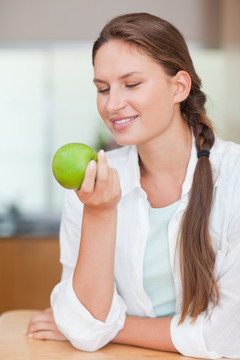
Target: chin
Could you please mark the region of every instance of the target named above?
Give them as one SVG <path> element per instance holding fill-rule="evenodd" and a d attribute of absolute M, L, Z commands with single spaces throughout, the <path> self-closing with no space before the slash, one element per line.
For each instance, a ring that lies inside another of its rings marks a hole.
<path fill-rule="evenodd" d="M 117 145 L 117 146 L 121 147 L 123 146 L 127 146 L 136 145 L 136 142 L 135 141 L 125 140 L 114 139 Z"/>

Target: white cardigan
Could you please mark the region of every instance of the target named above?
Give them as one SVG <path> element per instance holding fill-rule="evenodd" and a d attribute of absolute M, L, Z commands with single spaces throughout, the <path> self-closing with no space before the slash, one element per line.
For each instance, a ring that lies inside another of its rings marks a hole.
<path fill-rule="evenodd" d="M 62 280 L 54 289 L 51 296 L 51 304 L 53 309 L 55 320 L 59 329 L 70 341 L 79 350 L 94 351 L 102 347 L 113 339 L 124 324 L 126 314 L 148 317 L 155 317 L 151 301 L 144 290 L 142 280 L 142 269 L 145 246 L 149 230 L 148 216 L 149 204 L 146 194 L 140 184 L 140 176 L 136 146 L 130 146 L 107 152 L 108 164 L 117 169 L 120 177 L 122 192 L 122 198 L 118 207 L 118 222 L 115 261 L 115 290 L 110 311 L 105 322 L 95 319 L 79 301 L 72 287 L 72 276 L 77 259 L 81 232 L 82 205 L 73 191 L 67 190 L 65 198 L 60 234 L 61 255 L 60 259 L 63 266 Z M 179 325 L 181 302 L 181 284 L 179 266 L 174 261 L 177 236 L 182 216 L 187 205 L 194 171 L 197 160 L 195 144 L 193 143 L 186 176 L 182 189 L 181 201 L 169 224 L 168 228 L 170 256 L 176 292 L 176 314 L 171 321 L 171 337 L 174 345 L 179 352 L 187 356 L 216 359 L 222 356 L 236 358 L 240 358 L 240 146 L 234 143 L 216 140 L 210 155 L 214 178 L 213 202 L 210 219 L 210 233 L 216 254 L 215 273 L 220 292 L 220 302 L 211 312 L 211 304 L 208 310 L 201 313 L 195 322 L 191 323 L 191 318 L 186 318 L 183 323 Z"/>

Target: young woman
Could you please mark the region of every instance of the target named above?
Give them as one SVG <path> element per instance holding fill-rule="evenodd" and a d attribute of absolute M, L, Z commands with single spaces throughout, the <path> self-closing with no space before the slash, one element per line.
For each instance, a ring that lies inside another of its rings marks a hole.
<path fill-rule="evenodd" d="M 61 261 L 63 265 L 62 281 L 54 288 L 51 297 L 52 312 L 41 314 L 34 318 L 29 326 L 28 334 L 36 338 L 68 339 L 78 349 L 89 351 L 97 350 L 110 342 L 135 345 L 155 349 L 179 352 L 185 355 L 204 358 L 240 357 L 240 185 L 240 145 L 215 139 L 212 125 L 206 114 L 204 106 L 206 98 L 201 89 L 201 82 L 195 71 L 184 38 L 171 24 L 150 14 L 136 13 L 117 17 L 105 26 L 93 47 L 94 81 L 98 92 L 97 103 L 99 114 L 121 148 L 107 153 L 99 152 L 98 163 L 91 161 L 88 166 L 82 188 L 76 192 L 67 191 L 61 226 Z"/>

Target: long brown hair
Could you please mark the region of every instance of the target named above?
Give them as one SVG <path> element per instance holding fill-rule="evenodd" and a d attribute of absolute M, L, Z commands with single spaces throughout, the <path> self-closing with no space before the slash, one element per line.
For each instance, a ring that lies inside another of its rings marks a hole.
<path fill-rule="evenodd" d="M 105 43 L 112 39 L 119 39 L 139 47 L 149 56 L 160 64 L 169 76 L 174 76 L 181 70 L 187 71 L 191 78 L 192 83 L 189 95 L 180 105 L 181 113 L 187 124 L 194 134 L 197 151 L 204 150 L 210 150 L 214 143 L 215 138 L 212 125 L 206 114 L 205 108 L 206 96 L 201 90 L 201 81 L 195 71 L 185 40 L 179 31 L 168 22 L 153 15 L 145 13 L 134 13 L 119 16 L 110 21 L 103 29 L 93 47 L 92 56 L 93 64 L 98 49 Z M 213 189 L 213 182 L 211 165 L 207 156 L 201 156 L 198 160 L 195 170 L 192 185 L 188 206 L 183 216 L 179 234 L 180 264 L 183 294 L 180 324 L 189 314 L 194 321 L 202 311 L 206 310 L 211 300 L 215 306 L 219 299 L 219 293 L 214 273 L 215 255 L 209 233 L 209 218 L 211 206 Z"/>

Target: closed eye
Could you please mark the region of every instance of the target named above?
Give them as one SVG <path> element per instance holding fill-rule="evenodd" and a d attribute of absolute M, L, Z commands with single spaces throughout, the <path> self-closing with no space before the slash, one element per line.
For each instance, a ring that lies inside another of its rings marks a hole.
<path fill-rule="evenodd" d="M 136 82 L 138 83 L 128 84 L 125 86 L 128 88 L 134 88 L 141 84 L 140 82 Z"/>
<path fill-rule="evenodd" d="M 110 88 L 105 88 L 103 89 L 98 89 L 98 93 L 100 93 L 104 94 L 109 92 Z"/>
<path fill-rule="evenodd" d="M 105 94 L 109 93 L 110 89 L 109 87 L 107 88 L 100 88 L 98 89 L 98 93 Z M 136 87 L 142 83 L 138 82 L 137 83 L 127 84 L 126 85 L 127 88 L 131 89 Z"/>

